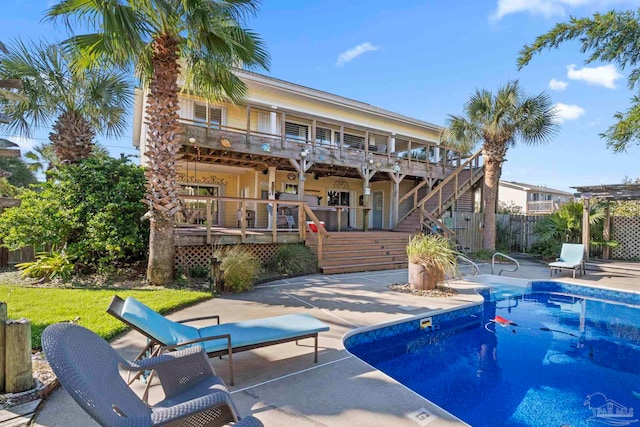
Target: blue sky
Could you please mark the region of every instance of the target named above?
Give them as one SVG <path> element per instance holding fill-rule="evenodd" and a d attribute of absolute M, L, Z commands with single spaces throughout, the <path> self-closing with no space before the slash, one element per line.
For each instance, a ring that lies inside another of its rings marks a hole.
<path fill-rule="evenodd" d="M 557 23 L 572 16 L 588 16 L 597 11 L 640 8 L 640 0 L 494 0 L 490 1 L 420 0 L 350 2 L 342 0 L 264 0 L 259 14 L 247 24 L 264 38 L 271 54 L 271 68 L 268 74 L 278 78 L 351 98 L 443 126 L 448 114 L 460 114 L 464 104 L 477 87 L 494 91 L 509 80 L 518 79 L 529 94 L 536 94 L 546 90 L 558 107 L 562 121 L 560 131 L 548 145 L 532 147 L 519 144 L 508 152 L 502 178 L 571 191 L 570 186 L 621 182 L 623 177 L 640 177 L 639 161 L 640 147 L 634 146 L 625 154 L 614 154 L 599 136 L 613 121 L 613 113 L 627 109 L 632 92 L 626 86 L 627 72 L 605 64 L 585 64 L 577 43 L 567 43 L 560 48 L 535 57 L 530 65 L 518 72 L 516 65 L 518 50 Z M 3 0 L 4 13 L 0 19 L 0 40 L 6 41 L 15 37 L 64 39 L 64 30 L 39 21 L 50 0 Z M 131 146 L 131 136 L 109 140 L 98 138 L 115 155 L 137 153 Z M 48 131 L 40 130 L 35 138 L 46 138 Z"/>

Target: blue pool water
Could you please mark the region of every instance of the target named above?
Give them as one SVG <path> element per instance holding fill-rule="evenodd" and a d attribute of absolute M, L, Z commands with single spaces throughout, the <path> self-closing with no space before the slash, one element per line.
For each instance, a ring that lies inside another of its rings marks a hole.
<path fill-rule="evenodd" d="M 550 282 L 534 284 L 526 290 L 498 285 L 492 294 L 485 294 L 485 305 L 433 316 L 433 328 L 421 329 L 417 320 L 348 337 L 345 344 L 349 351 L 459 418 L 474 426 L 570 426 L 639 424 L 640 397 L 640 295 L 592 289 Z M 504 327 L 491 320 L 498 315 L 514 323 Z M 638 416 L 631 413 L 634 408 Z"/>

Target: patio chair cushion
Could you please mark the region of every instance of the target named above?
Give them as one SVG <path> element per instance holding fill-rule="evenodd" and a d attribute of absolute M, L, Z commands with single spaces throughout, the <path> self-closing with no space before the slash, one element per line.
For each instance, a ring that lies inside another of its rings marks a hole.
<path fill-rule="evenodd" d="M 200 338 L 197 328 L 190 326 L 174 322 L 159 314 L 142 303 L 130 297 L 125 299 L 121 315 L 123 319 L 139 328 L 144 330 L 161 342 L 166 345 L 170 345 L 193 340 Z"/>
<path fill-rule="evenodd" d="M 200 337 L 205 337 L 226 334 L 230 334 L 233 348 L 241 347 L 294 338 L 305 335 L 328 331 L 329 327 L 314 317 L 304 314 L 288 315 L 230 323 L 199 328 Z M 204 342 L 206 353 L 225 349 L 228 341 L 222 339 Z"/>
<path fill-rule="evenodd" d="M 581 266 L 581 262 L 574 263 L 558 261 L 559 262 L 555 262 L 549 263 L 549 267 L 553 268 L 553 267 L 570 269 L 572 268 L 576 268 L 580 266 Z"/>

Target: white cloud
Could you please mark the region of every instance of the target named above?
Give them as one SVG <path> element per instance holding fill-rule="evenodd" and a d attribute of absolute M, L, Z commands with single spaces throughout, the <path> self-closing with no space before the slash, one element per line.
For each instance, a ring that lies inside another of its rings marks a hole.
<path fill-rule="evenodd" d="M 548 87 L 552 90 L 558 91 L 562 91 L 566 89 L 568 85 L 568 83 L 564 81 L 558 80 L 552 78 L 549 83 Z"/>
<path fill-rule="evenodd" d="M 345 51 L 339 55 L 337 61 L 336 66 L 342 66 L 348 62 L 365 53 L 371 51 L 375 51 L 379 49 L 379 47 L 374 45 L 369 42 L 365 42 Z"/>
<path fill-rule="evenodd" d="M 536 15 L 541 15 L 545 17 L 562 16 L 566 14 L 566 7 L 573 7 L 580 6 L 591 1 L 589 0 L 498 0 L 496 9 L 491 16 L 492 19 L 499 20 L 508 15 L 524 12 Z"/>
<path fill-rule="evenodd" d="M 615 89 L 616 87 L 615 81 L 623 77 L 621 73 L 619 73 L 616 67 L 612 64 L 596 67 L 585 67 L 577 70 L 575 64 L 572 64 L 567 67 L 567 77 L 572 80 L 586 81 L 589 84 L 602 86 L 611 89 Z"/>
<path fill-rule="evenodd" d="M 581 107 L 577 105 L 569 105 L 561 103 L 557 103 L 554 107 L 556 115 L 555 120 L 558 123 L 563 123 L 570 120 L 576 120 L 585 113 L 585 110 Z"/>

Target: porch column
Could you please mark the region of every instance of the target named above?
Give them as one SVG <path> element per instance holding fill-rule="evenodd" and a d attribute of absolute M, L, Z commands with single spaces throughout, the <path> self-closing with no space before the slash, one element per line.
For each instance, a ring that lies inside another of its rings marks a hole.
<path fill-rule="evenodd" d="M 376 172 L 376 170 L 372 170 L 368 162 L 358 170 L 359 175 L 362 177 L 363 181 L 363 230 L 367 231 L 369 226 L 368 221 L 368 216 L 370 208 L 370 180 Z"/>
<path fill-rule="evenodd" d="M 276 176 L 276 167 L 268 167 L 268 200 L 275 200 Z M 274 224 L 275 212 L 273 212 L 273 204 L 271 210 L 268 214 L 268 229 L 272 229 Z"/>
<path fill-rule="evenodd" d="M 583 204 L 582 232 L 582 242 L 584 246 L 584 259 L 585 261 L 589 260 L 590 238 L 590 225 L 589 220 L 590 206 L 590 202 L 591 194 L 584 193 L 582 194 Z"/>
<path fill-rule="evenodd" d="M 605 205 L 604 212 L 603 235 L 603 240 L 607 243 L 610 239 L 611 222 L 610 213 L 610 208 L 608 200 Z M 610 259 L 610 247 L 605 244 L 603 247 L 603 259 L 607 260 Z"/>
<path fill-rule="evenodd" d="M 271 112 L 270 113 L 270 134 L 275 135 L 277 134 L 277 113 L 273 111 Z"/>
<path fill-rule="evenodd" d="M 299 161 L 295 159 L 289 159 L 291 164 L 298 173 L 298 200 L 302 201 L 304 196 L 304 186 L 306 179 L 305 173 L 310 167 L 314 165 L 314 162 L 306 160 L 305 156 L 301 157 L 301 160 Z"/>
<path fill-rule="evenodd" d="M 394 229 L 398 226 L 399 214 L 399 185 L 406 175 L 407 174 L 403 174 L 392 172 L 387 172 L 393 182 L 392 195 L 391 213 L 392 223 L 392 229 Z"/>

